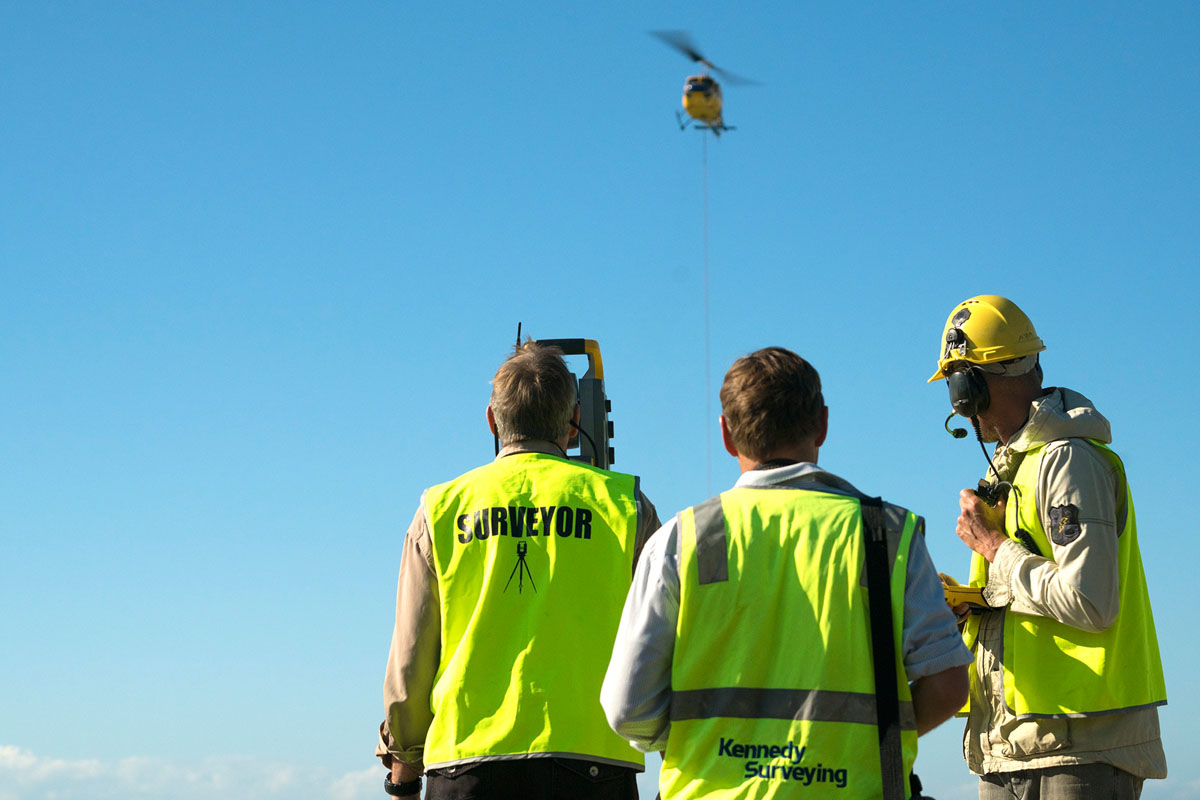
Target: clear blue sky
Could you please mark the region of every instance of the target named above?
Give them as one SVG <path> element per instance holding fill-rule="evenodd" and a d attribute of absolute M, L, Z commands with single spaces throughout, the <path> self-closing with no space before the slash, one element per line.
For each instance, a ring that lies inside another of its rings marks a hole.
<path fill-rule="evenodd" d="M 832 419 L 823 465 L 926 516 L 931 551 L 941 570 L 965 576 L 968 553 L 953 534 L 957 492 L 983 472 L 979 448 L 945 435 L 946 389 L 929 385 L 942 324 L 956 301 L 987 291 L 1014 297 L 1043 335 L 1047 381 L 1084 392 L 1109 416 L 1132 482 L 1171 699 L 1161 716 L 1172 777 L 1146 785 L 1146 800 L 1200 798 L 1195 581 L 1195 319 L 1200 261 L 1200 7 L 1193 3 L 791 4 L 740 13 L 732 3 L 600 4 L 113 2 L 24 3 L 0 1 L 0 458 L 0 800 L 40 800 L 54 796 L 350 800 L 380 796 L 373 750 L 402 537 L 422 489 L 490 458 L 484 415 L 490 377 L 522 322 L 532 336 L 599 339 L 616 423 L 617 468 L 636 473 L 664 516 L 705 497 L 705 386 L 700 133 L 679 133 L 673 117 L 689 64 L 645 31 L 687 27 L 713 61 L 764 85 L 726 90 L 727 121 L 739 129 L 708 145 L 711 270 L 712 389 L 736 356 L 769 343 L 795 348 L 821 370 Z M 955 721 L 923 740 L 918 769 L 938 798 L 973 796 Z M 733 482 L 736 464 L 714 453 L 714 489 Z"/>

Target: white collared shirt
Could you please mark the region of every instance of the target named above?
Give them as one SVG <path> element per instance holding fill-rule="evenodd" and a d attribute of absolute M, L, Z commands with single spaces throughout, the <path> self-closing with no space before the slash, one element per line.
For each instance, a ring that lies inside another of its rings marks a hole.
<path fill-rule="evenodd" d="M 612 729 L 645 753 L 665 749 L 670 728 L 671 670 L 679 610 L 680 582 L 677 517 L 672 518 L 650 538 L 642 553 L 624 608 L 609 667 L 601 690 L 601 701 Z M 910 681 L 972 662 L 971 655 L 964 645 L 924 542 L 924 524 L 921 518 L 909 549 L 902 640 L 903 662 Z M 860 494 L 851 484 L 811 463 L 807 462 L 771 469 L 747 471 L 738 478 L 735 488 L 777 488 L 789 485 L 839 494 Z"/>

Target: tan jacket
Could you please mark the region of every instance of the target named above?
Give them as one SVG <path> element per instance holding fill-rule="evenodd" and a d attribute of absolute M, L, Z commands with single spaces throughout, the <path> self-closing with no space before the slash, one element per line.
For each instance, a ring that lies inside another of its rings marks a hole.
<path fill-rule="evenodd" d="M 976 775 L 1084 763 L 1107 763 L 1141 778 L 1165 778 L 1166 765 L 1156 708 L 1073 719 L 1016 719 L 1004 705 L 1001 662 L 1003 650 L 1004 609 L 1045 616 L 1082 630 L 1099 631 L 1111 625 L 1119 610 L 1118 576 L 1118 521 L 1125 518 L 1125 485 L 1121 475 L 1085 439 L 1111 442 L 1110 424 L 1084 396 L 1067 389 L 1051 389 L 1034 403 L 1029 420 L 1008 445 L 998 447 L 993 461 L 1002 480 L 1011 480 L 1026 452 L 1048 442 L 1040 464 L 1034 501 L 1044 528 L 1051 531 L 1050 509 L 1070 503 L 1079 509 L 1080 535 L 1066 544 L 1053 543 L 1055 561 L 1035 556 L 1014 540 L 1004 542 L 992 563 L 984 598 L 1002 610 L 984 612 L 974 653 L 979 682 L 973 688 L 963 747 L 969 767 Z"/>
<path fill-rule="evenodd" d="M 428 519 L 423 499 L 407 532 L 403 546 L 397 593 L 395 622 L 384 685 L 385 719 L 380 726 L 376 753 L 386 767 L 391 767 L 393 757 L 419 771 L 423 771 L 423 753 L 426 734 L 432 722 L 430 696 L 440 659 L 440 611 L 436 572 L 434 568 Z M 635 543 L 635 566 L 646 541 L 661 525 L 654 505 L 639 491 L 637 499 L 638 527 Z M 503 447 L 497 458 L 527 451 L 561 456 L 562 451 L 551 442 L 525 441 Z"/>

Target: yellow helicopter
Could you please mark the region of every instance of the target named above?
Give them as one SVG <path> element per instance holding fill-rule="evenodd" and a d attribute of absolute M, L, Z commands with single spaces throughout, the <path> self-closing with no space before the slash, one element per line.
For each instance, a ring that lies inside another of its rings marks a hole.
<path fill-rule="evenodd" d="M 725 125 L 722 115 L 722 91 L 719 83 L 709 74 L 709 70 L 719 75 L 731 85 L 758 85 L 755 81 L 732 74 L 715 66 L 700 53 L 688 34 L 683 31 L 650 31 L 653 35 L 688 58 L 704 67 L 701 74 L 687 77 L 681 104 L 687 116 L 677 111 L 676 116 L 682 131 L 690 124 L 697 128 L 709 130 L 718 138 L 722 131 L 734 130 L 734 127 Z"/>

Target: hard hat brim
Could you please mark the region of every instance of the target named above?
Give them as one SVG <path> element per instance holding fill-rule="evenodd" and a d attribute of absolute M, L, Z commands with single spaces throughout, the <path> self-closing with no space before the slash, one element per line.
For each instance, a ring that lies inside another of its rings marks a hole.
<path fill-rule="evenodd" d="M 927 383 L 932 383 L 946 378 L 943 368 L 939 367 L 937 371 L 933 376 L 928 379 Z"/>

